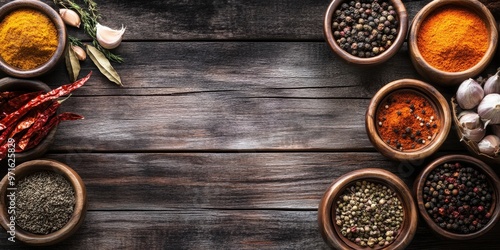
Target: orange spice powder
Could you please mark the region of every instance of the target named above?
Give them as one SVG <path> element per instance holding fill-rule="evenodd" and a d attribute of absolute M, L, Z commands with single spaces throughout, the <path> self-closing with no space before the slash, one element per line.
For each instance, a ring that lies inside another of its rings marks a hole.
<path fill-rule="evenodd" d="M 458 72 L 466 70 L 477 64 L 485 54 L 488 48 L 489 33 L 483 20 L 473 12 L 463 7 L 458 7 L 444 6 L 431 13 L 423 22 L 417 34 L 417 46 L 425 61 L 434 67 L 443 71 L 450 72 Z"/>
<path fill-rule="evenodd" d="M 400 91 L 392 94 L 384 100 L 378 108 L 376 117 L 377 121 L 377 130 L 380 137 L 383 141 L 393 148 L 401 151 L 418 149 L 427 145 L 433 140 L 438 133 L 440 129 L 439 117 L 436 113 L 435 109 L 426 98 L 414 91 Z"/>

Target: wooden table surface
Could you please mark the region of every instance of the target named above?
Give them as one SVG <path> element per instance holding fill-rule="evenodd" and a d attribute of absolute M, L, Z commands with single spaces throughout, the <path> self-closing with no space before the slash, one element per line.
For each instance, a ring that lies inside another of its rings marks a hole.
<path fill-rule="evenodd" d="M 86 120 L 62 123 L 59 127 L 55 141 L 45 157 L 66 163 L 79 173 L 86 185 L 88 196 L 88 212 L 84 224 L 75 235 L 51 249 L 329 249 L 320 234 L 317 219 L 318 204 L 326 188 L 338 177 L 353 170 L 371 167 L 386 169 L 398 175 L 410 186 L 423 165 L 441 155 L 467 152 L 459 142 L 454 129 L 438 153 L 422 162 L 402 163 L 389 161 L 376 151 L 369 141 L 364 128 L 364 115 L 371 96 L 386 83 L 403 78 L 422 79 L 411 65 L 406 44 L 397 55 L 383 65 L 363 69 L 344 63 L 332 53 L 324 40 L 322 29 L 323 16 L 330 1 L 321 0 L 166 0 L 107 0 L 98 2 L 103 24 L 113 27 L 127 26 L 124 41 L 116 52 L 125 58 L 124 64 L 113 64 L 122 78 L 124 87 L 120 88 L 106 80 L 89 60 L 82 64 L 82 75 L 94 70 L 91 80 L 62 105 L 62 110 L 84 115 Z M 417 233 L 408 249 L 496 249 L 500 246 L 499 225 L 488 235 L 475 241 L 457 242 L 443 240 L 433 235 L 421 220 Z M 54 88 L 70 81 L 62 63 L 53 71 L 40 79 Z M 7 242 L 7 233 L 0 231 L 0 249 L 25 249 L 24 244 Z M 405 1 L 411 20 L 428 1 Z M 69 33 L 89 41 L 82 31 L 70 28 Z M 494 72 L 500 61 L 496 59 L 484 74 Z M 440 88 L 443 94 L 450 97 L 456 89 Z"/>

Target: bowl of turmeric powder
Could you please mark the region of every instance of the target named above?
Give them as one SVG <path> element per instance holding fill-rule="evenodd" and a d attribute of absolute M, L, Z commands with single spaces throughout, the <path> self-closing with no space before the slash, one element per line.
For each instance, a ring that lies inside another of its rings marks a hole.
<path fill-rule="evenodd" d="M 41 1 L 31 0 L 20 0 L 10 2 L 0 7 L 0 70 L 11 76 L 22 78 L 30 78 L 39 76 L 48 72 L 62 60 L 67 42 L 67 35 L 65 26 L 59 14 L 51 7 Z"/>
<path fill-rule="evenodd" d="M 450 108 L 447 101 L 436 88 L 429 84 L 415 79 L 400 79 L 387 84 L 376 93 L 371 100 L 366 113 L 365 122 L 365 127 L 369 138 L 374 147 L 383 155 L 390 159 L 398 161 L 413 161 L 422 160 L 430 156 L 437 151 L 446 139 L 450 130 L 452 121 Z"/>
<path fill-rule="evenodd" d="M 416 15 L 411 24 L 408 39 L 410 58 L 417 72 L 431 81 L 446 86 L 456 86 L 464 80 L 476 76 L 485 69 L 494 57 L 498 40 L 498 31 L 495 19 L 489 10 L 480 2 L 476 0 L 463 1 L 457 0 L 437 0 L 431 2 L 422 8 Z"/>

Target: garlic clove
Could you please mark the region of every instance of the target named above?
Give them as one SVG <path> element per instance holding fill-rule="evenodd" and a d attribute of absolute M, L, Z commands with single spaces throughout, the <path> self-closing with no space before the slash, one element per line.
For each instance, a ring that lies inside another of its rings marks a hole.
<path fill-rule="evenodd" d="M 478 107 L 478 113 L 481 118 L 485 123 L 485 127 L 488 123 L 491 124 L 500 124 L 500 94 L 492 93 L 494 94 L 489 94 L 485 96 L 481 102 Z"/>
<path fill-rule="evenodd" d="M 473 112 L 469 112 L 465 114 L 461 116 L 461 117 L 459 120 L 460 125 L 464 128 L 471 129 L 475 129 L 483 126 L 482 125 L 482 124 L 480 116 L 476 113 Z"/>
<path fill-rule="evenodd" d="M 476 107 L 480 103 L 484 96 L 484 91 L 482 87 L 473 79 L 469 78 L 461 83 L 457 91 L 456 96 L 457 102 L 462 109 L 472 109 Z"/>
<path fill-rule="evenodd" d="M 488 78 L 484 85 L 484 89 L 485 95 L 493 93 L 499 93 L 500 95 L 500 79 L 499 75 L 500 71 L 496 71 L 498 72 L 492 76 Z"/>
<path fill-rule="evenodd" d="M 123 35 L 126 29 L 122 24 L 122 28 L 118 30 L 112 29 L 106 26 L 105 26 L 98 23 L 96 25 L 96 38 L 99 43 L 103 48 L 108 49 L 113 49 L 115 48 L 121 43 Z"/>
<path fill-rule="evenodd" d="M 71 48 L 75 53 L 78 59 L 78 60 L 83 61 L 86 59 L 86 53 L 84 49 L 79 46 L 77 46 L 71 45 Z"/>
<path fill-rule="evenodd" d="M 479 151 L 484 154 L 492 156 L 497 156 L 500 152 L 500 138 L 497 136 L 493 135 L 489 135 L 485 137 L 478 143 L 478 145 Z"/>
<path fill-rule="evenodd" d="M 62 8 L 59 11 L 61 17 L 64 22 L 65 23 L 71 26 L 73 26 L 79 28 L 81 21 L 80 17 L 74 10 Z"/>
<path fill-rule="evenodd" d="M 478 142 L 482 140 L 485 136 L 486 135 L 486 131 L 484 128 L 480 127 L 473 129 L 463 128 L 463 137 L 459 140 L 461 141 L 465 140 L 463 139 L 465 138 L 469 140 L 474 142 Z"/>

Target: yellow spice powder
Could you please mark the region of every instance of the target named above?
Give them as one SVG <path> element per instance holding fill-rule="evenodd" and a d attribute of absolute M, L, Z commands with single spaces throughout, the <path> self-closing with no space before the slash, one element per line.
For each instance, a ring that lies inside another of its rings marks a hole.
<path fill-rule="evenodd" d="M 4 61 L 10 65 L 24 70 L 28 70 L 36 68 L 44 64 L 51 58 L 58 46 L 58 36 L 56 28 L 52 21 L 46 15 L 36 10 L 27 8 L 16 10 L 6 16 L 0 23 L 0 56 Z"/>

